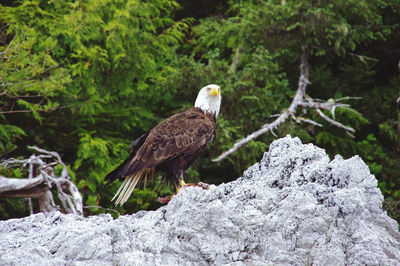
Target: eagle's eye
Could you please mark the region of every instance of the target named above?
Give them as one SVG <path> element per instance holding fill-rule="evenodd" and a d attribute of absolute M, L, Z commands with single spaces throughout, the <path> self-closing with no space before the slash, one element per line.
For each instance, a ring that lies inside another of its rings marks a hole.
<path fill-rule="evenodd" d="M 212 89 L 209 87 L 207 87 L 207 91 L 210 91 Z"/>

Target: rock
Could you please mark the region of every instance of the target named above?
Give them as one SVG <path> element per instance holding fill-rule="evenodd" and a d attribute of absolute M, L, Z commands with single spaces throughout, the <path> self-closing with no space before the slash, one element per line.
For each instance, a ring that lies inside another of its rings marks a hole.
<path fill-rule="evenodd" d="M 400 265 L 400 235 L 397 222 L 387 216 L 381 207 L 383 198 L 377 186 L 377 181 L 363 161 L 357 156 L 344 160 L 338 155 L 331 162 L 325 151 L 311 144 L 302 144 L 300 140 L 289 136 L 273 142 L 261 161 L 252 166 L 236 181 L 216 186 L 211 185 L 209 190 L 193 187 L 184 188 L 168 204 L 155 211 L 142 211 L 135 214 L 122 216 L 115 220 L 109 214 L 84 218 L 70 214 L 66 215 L 56 212 L 47 215 L 39 214 L 20 219 L 13 219 L 0 222 L 0 265 L 206 265 L 210 264 L 253 265 Z"/>

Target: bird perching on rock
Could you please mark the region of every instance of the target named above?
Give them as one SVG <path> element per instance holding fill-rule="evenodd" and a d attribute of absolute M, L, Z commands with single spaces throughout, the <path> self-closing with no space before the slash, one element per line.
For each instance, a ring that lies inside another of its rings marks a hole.
<path fill-rule="evenodd" d="M 187 186 L 184 181 L 184 176 L 185 172 L 188 168 L 204 150 L 209 142 L 215 138 L 216 128 L 216 120 L 220 111 L 221 99 L 221 90 L 219 86 L 211 84 L 202 88 L 199 92 L 194 106 L 185 112 L 176 114 L 161 122 L 147 133 L 143 135 L 131 143 L 130 156 L 120 165 L 105 177 L 109 184 L 117 179 L 123 180 L 123 182 L 112 200 L 116 198 L 115 205 L 123 205 L 128 199 L 139 181 L 154 177 L 155 173 L 161 172 L 166 181 L 173 183 L 178 191 L 181 187 Z M 158 199 L 162 202 L 168 202 L 172 197 Z M 199 183 L 198 186 L 203 186 L 203 183 Z"/>

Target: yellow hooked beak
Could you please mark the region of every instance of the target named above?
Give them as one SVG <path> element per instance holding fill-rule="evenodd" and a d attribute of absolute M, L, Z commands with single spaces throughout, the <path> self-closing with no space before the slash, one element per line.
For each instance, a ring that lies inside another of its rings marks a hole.
<path fill-rule="evenodd" d="M 217 88 L 212 88 L 212 89 L 208 91 L 209 96 L 210 95 L 213 95 L 218 96 L 219 94 L 219 89 Z"/>

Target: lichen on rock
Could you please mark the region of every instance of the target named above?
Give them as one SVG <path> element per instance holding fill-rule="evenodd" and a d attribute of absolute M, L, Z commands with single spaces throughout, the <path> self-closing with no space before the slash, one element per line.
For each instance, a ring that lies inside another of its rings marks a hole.
<path fill-rule="evenodd" d="M 325 151 L 311 144 L 302 144 L 299 139 L 287 136 L 272 143 L 260 162 L 252 166 L 244 172 L 243 176 L 235 181 L 217 186 L 212 185 L 209 190 L 192 187 L 184 188 L 166 205 L 155 211 L 142 211 L 133 215 L 124 215 L 115 220 L 109 215 L 102 215 L 85 218 L 70 214 L 65 215 L 55 211 L 49 215 L 39 214 L 20 219 L 13 219 L 0 222 L 0 265 L 61 265 L 191 265 L 225 264 L 238 265 L 246 264 L 257 265 L 400 265 L 400 235 L 397 222 L 387 216 L 386 212 L 382 210 L 382 195 L 377 186 L 377 181 L 361 158 L 357 156 L 345 160 L 338 155 L 331 161 Z"/>

